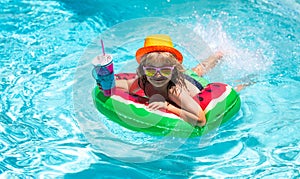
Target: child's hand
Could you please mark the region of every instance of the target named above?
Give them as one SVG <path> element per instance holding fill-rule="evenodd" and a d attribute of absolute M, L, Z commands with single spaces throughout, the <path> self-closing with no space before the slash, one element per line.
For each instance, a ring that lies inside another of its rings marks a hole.
<path fill-rule="evenodd" d="M 149 102 L 148 109 L 153 110 L 163 109 L 167 109 L 167 104 L 166 100 L 163 96 L 159 94 L 154 94 L 156 95 L 152 95 L 149 100 Z"/>
<path fill-rule="evenodd" d="M 158 101 L 156 102 L 152 102 L 148 105 L 148 109 L 152 110 L 167 109 L 167 103 L 166 102 Z"/>

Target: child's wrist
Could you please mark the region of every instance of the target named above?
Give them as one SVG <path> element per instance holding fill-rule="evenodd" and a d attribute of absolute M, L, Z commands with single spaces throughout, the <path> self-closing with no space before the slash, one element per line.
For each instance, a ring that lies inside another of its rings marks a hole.
<path fill-rule="evenodd" d="M 181 109 L 176 107 L 173 105 L 169 103 L 167 103 L 166 108 L 167 110 L 179 116 L 180 116 L 181 112 Z"/>

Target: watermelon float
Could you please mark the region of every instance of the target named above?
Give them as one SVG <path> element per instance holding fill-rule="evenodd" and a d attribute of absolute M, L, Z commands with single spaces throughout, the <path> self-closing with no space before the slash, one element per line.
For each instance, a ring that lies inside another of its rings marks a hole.
<path fill-rule="evenodd" d="M 178 116 L 166 110 L 149 111 L 146 107 L 148 104 L 148 99 L 142 90 L 138 91 L 134 94 L 130 94 L 121 88 L 115 88 L 112 96 L 105 96 L 101 90 L 96 86 L 93 91 L 92 95 L 96 108 L 110 120 L 115 122 L 122 126 L 131 130 L 138 131 L 158 136 L 192 137 L 201 136 L 212 130 L 217 128 L 230 119 L 239 111 L 241 102 L 238 94 L 231 86 L 221 83 L 209 83 L 204 78 L 200 77 L 189 69 L 185 74 L 201 83 L 204 88 L 201 92 L 194 97 L 194 99 L 201 107 L 205 112 L 207 121 L 206 125 L 202 127 L 195 127 L 186 122 Z M 120 73 L 115 75 L 116 79 L 131 79 L 136 77 L 136 73 Z"/>

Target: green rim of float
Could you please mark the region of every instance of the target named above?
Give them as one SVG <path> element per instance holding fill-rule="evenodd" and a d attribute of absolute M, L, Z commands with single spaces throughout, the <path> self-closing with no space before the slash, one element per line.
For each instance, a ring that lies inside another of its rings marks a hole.
<path fill-rule="evenodd" d="M 214 95 L 214 87 L 209 85 L 208 81 L 189 70 L 185 73 L 202 84 L 209 93 L 209 98 L 212 98 L 205 107 L 204 111 L 206 115 L 207 122 L 204 127 L 195 127 L 184 121 L 174 114 L 163 111 L 150 111 L 146 108 L 146 104 L 145 104 L 131 100 L 144 97 L 129 94 L 124 92 L 120 95 L 116 94 L 108 97 L 104 95 L 102 91 L 96 86 L 93 91 L 92 95 L 96 108 L 109 119 L 130 130 L 142 132 L 158 136 L 193 137 L 204 135 L 210 131 L 217 128 L 232 118 L 240 109 L 241 102 L 238 93 L 228 85 L 224 84 L 225 91 L 218 95 Z M 124 90 L 116 89 L 122 92 Z M 205 99 L 205 91 L 203 93 Z M 203 110 L 203 105 L 201 105 L 201 106 Z M 217 86 L 221 83 L 218 84 L 214 86 Z"/>

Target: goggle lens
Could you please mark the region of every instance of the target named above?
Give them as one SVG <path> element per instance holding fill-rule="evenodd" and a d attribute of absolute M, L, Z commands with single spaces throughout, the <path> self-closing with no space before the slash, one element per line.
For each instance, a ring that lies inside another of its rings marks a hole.
<path fill-rule="evenodd" d="M 162 68 L 156 67 L 143 67 L 144 71 L 146 76 L 151 77 L 156 76 L 154 75 L 158 72 L 163 76 L 167 77 L 171 75 L 173 71 L 174 67 L 174 66 L 170 67 L 160 67 Z"/>

